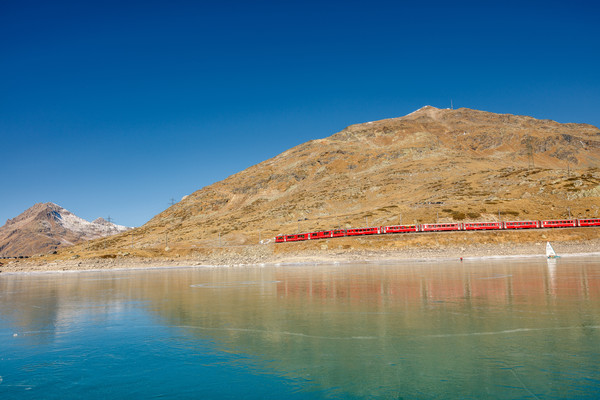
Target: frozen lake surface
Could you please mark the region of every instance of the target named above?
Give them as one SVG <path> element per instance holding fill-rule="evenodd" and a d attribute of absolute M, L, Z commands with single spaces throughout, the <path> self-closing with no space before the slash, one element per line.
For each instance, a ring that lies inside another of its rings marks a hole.
<path fill-rule="evenodd" d="M 600 258 L 574 258 L 552 261 L 525 259 L 458 262 L 406 262 L 402 263 L 302 266 L 174 269 L 16 275 L 0 275 L 0 399 L 209 398 L 281 399 L 360 398 L 404 399 L 461 398 L 534 399 L 600 398 Z"/>

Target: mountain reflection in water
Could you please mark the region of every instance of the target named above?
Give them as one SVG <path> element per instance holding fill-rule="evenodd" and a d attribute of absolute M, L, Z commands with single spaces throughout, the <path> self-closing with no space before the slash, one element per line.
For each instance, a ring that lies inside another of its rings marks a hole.
<path fill-rule="evenodd" d="M 19 334 L 20 346 L 55 347 L 69 340 L 68 332 L 78 334 L 100 325 L 108 338 L 117 326 L 124 331 L 142 321 L 147 335 L 158 327 L 176 331 L 172 340 L 181 341 L 197 356 L 168 367 L 174 369 L 195 368 L 194 361 L 206 364 L 202 354 L 207 351 L 228 353 L 227 366 L 241 367 L 257 376 L 266 374 L 295 383 L 305 398 L 335 397 L 432 398 L 482 397 L 509 398 L 594 398 L 600 394 L 600 260 L 583 258 L 550 263 L 528 260 L 428 263 L 226 268 L 98 272 L 0 277 L 0 320 L 5 327 L 0 331 L 5 338 L 13 332 Z M 215 379 L 228 382 L 224 372 Z M 137 338 L 124 334 L 123 341 Z M 221 366 L 216 363 L 210 365 L 213 371 Z"/>

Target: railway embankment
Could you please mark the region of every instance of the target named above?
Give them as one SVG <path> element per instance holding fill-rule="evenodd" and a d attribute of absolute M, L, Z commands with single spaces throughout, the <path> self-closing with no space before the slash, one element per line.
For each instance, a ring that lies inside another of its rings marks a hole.
<path fill-rule="evenodd" d="M 511 232 L 502 231 L 476 232 L 447 232 L 336 238 L 289 243 L 257 245 L 187 249 L 174 247 L 168 251 L 161 250 L 141 256 L 134 251 L 114 254 L 63 254 L 19 260 L 12 260 L 0 267 L 2 273 L 46 271 L 78 271 L 89 270 L 200 266 L 235 266 L 259 264 L 274 264 L 283 265 L 300 263 L 318 264 L 356 262 L 392 262 L 396 260 L 451 260 L 506 257 L 545 257 L 545 241 L 551 241 L 557 253 L 565 257 L 588 254 L 600 257 L 600 228 L 566 228 L 562 229 L 542 229 Z"/>

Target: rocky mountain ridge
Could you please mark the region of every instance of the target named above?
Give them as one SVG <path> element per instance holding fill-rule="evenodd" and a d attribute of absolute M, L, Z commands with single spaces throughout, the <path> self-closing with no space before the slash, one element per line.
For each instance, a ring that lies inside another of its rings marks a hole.
<path fill-rule="evenodd" d="M 69 211 L 53 203 L 37 203 L 15 218 L 8 220 L 4 226 L 0 227 L 0 256 L 30 256 L 36 254 L 44 253 L 85 241 L 112 235 L 131 229 L 123 226 L 114 224 L 103 219 L 99 218 L 91 222 L 85 220 L 75 215 Z"/>

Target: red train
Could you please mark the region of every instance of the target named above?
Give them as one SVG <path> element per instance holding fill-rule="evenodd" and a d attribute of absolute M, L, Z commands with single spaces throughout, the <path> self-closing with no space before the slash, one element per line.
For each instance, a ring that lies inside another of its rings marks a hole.
<path fill-rule="evenodd" d="M 494 222 L 443 223 L 431 224 L 407 225 L 401 225 L 387 226 L 332 230 L 290 235 L 280 235 L 275 238 L 276 243 L 329 238 L 348 236 L 371 235 L 398 233 L 423 232 L 458 231 L 489 230 L 537 229 L 542 228 L 587 227 L 600 226 L 600 218 L 588 218 L 582 219 L 541 220 Z"/>

